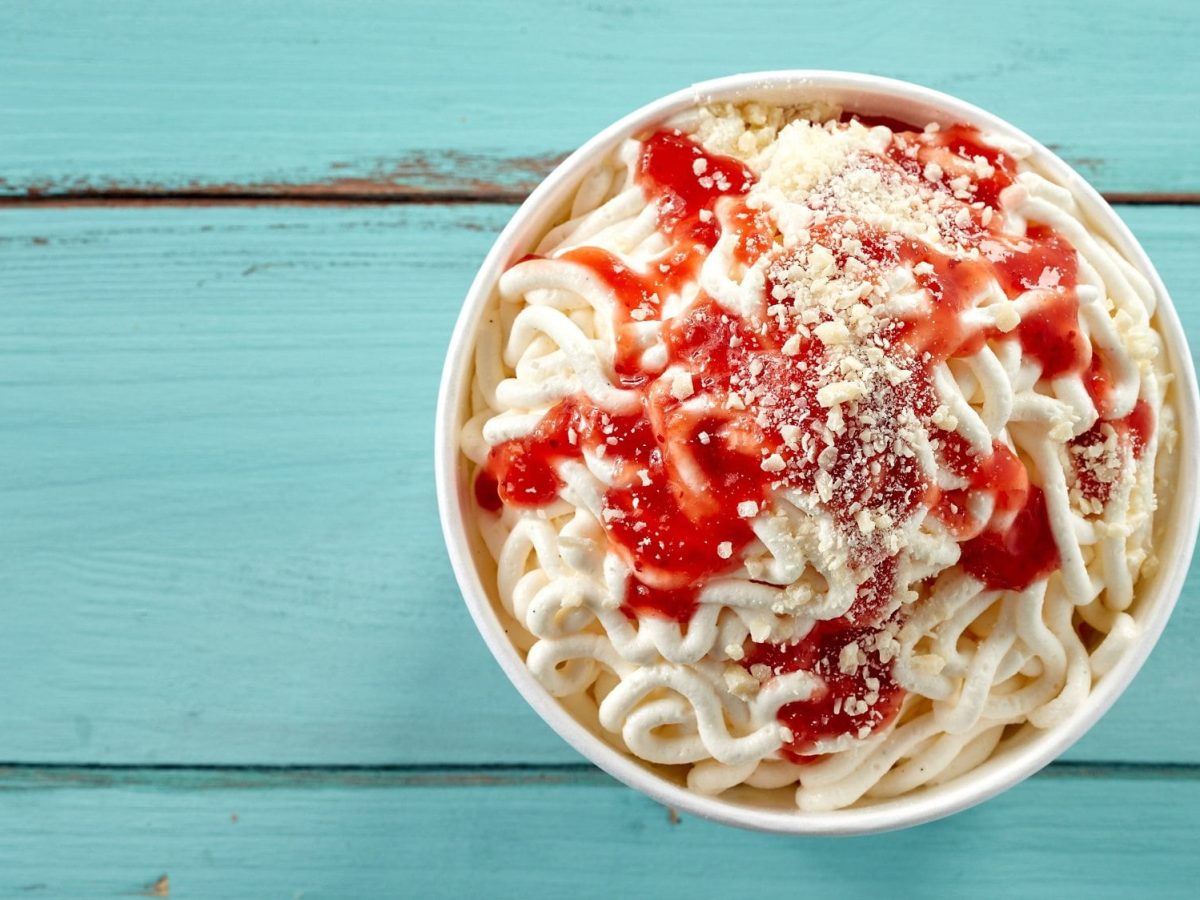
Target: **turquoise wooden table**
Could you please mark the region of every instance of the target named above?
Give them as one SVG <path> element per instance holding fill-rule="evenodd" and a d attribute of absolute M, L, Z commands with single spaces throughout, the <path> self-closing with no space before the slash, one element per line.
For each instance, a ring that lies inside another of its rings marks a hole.
<path fill-rule="evenodd" d="M 432 416 L 438 368 L 460 300 L 483 254 L 518 202 L 563 153 L 625 111 L 688 82 L 737 71 L 803 66 L 866 70 L 921 82 L 983 105 L 1050 143 L 1111 198 L 1158 264 L 1196 346 L 1200 346 L 1200 25 L 1191 3 L 1012 2 L 975 8 L 905 4 L 761 2 L 735 13 L 730 3 L 557 3 L 117 2 L 0 1 L 0 640 L 0 895 L 77 897 L 706 896 L 1193 896 L 1200 877 L 1199 568 L 1153 658 L 1116 708 L 1056 765 L 998 799 L 942 823 L 865 839 L 811 840 L 749 834 L 673 814 L 590 768 L 527 709 L 490 658 L 462 606 L 439 538 L 432 482 Z"/>

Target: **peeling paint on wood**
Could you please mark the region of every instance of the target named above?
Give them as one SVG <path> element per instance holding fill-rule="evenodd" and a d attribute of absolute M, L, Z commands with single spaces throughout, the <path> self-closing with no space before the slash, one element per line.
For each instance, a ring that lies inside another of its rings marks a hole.
<path fill-rule="evenodd" d="M 333 163 L 330 176 L 312 181 L 253 181 L 222 183 L 193 180 L 178 183 L 77 177 L 21 182 L 0 177 L 0 204 L 47 202 L 70 204 L 107 201 L 128 202 L 164 200 L 205 202 L 302 201 L 367 202 L 520 202 L 567 154 L 551 153 L 533 156 L 499 157 L 448 150 L 438 152 L 418 151 L 400 159 L 359 164 Z"/>
<path fill-rule="evenodd" d="M 147 884 L 143 890 L 139 892 L 142 896 L 157 897 L 169 897 L 171 891 L 169 875 L 163 874 L 152 882 Z"/>
<path fill-rule="evenodd" d="M 534 12 L 482 0 L 462 0 L 450 15 L 442 5 L 366 1 L 348 8 L 325 0 L 260 0 L 251 16 L 242 5 L 182 0 L 160 10 L 142 5 L 61 0 L 30 5 L 0 28 L 4 97 L 0 162 L 4 194 L 207 191 L 230 185 L 268 195 L 297 190 L 370 194 L 402 190 L 409 193 L 525 193 L 560 154 L 656 96 L 723 74 L 800 66 L 876 72 L 929 85 L 987 108 L 1057 148 L 1103 190 L 1122 193 L 1193 193 L 1200 185 L 1195 88 L 1200 79 L 1193 5 L 1175 0 L 1144 9 L 1137 4 L 1013 0 L 983 26 L 971 16 L 930 17 L 904 3 L 881 6 L 846 0 L 765 0 L 734 16 L 713 0 L 634 5 L 628 12 L 588 0 L 567 0 Z"/>
<path fill-rule="evenodd" d="M 232 185 L 185 191 L 171 191 L 164 188 L 131 190 L 119 189 L 39 194 L 24 196 L 0 196 L 0 208 L 24 209 L 33 208 L 194 206 L 200 208 L 218 206 L 303 206 L 320 205 L 343 206 L 372 205 L 498 205 L 517 206 L 526 199 L 528 191 L 491 191 L 476 193 L 429 190 L 414 192 L 381 185 L 367 192 L 346 189 L 336 183 L 314 185 L 275 185 L 266 190 L 254 185 L 249 191 Z M 1125 193 L 1107 192 L 1101 195 L 1112 205 L 1164 205 L 1183 206 L 1200 205 L 1200 192 Z M 35 242 L 48 240 L 44 238 L 32 238 Z"/>

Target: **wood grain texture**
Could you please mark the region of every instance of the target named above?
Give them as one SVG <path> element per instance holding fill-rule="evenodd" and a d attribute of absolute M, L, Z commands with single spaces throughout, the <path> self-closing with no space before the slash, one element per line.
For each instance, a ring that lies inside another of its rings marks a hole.
<path fill-rule="evenodd" d="M 437 526 L 431 467 L 433 404 L 444 348 L 467 283 L 511 206 L 36 209 L 0 211 L 0 510 L 0 588 L 8 610 L 0 637 L 0 760 L 137 763 L 562 763 L 579 758 L 527 709 L 487 654 L 458 597 Z M 1068 758 L 1172 763 L 1200 761 L 1200 723 L 1187 714 L 1200 687 L 1192 650 L 1200 638 L 1199 569 L 1158 650 L 1124 700 Z M 1200 339 L 1199 209 L 1157 207 L 1124 209 L 1175 293 L 1192 338 Z"/>
<path fill-rule="evenodd" d="M 868 71 L 928 84 L 989 108 L 1050 144 L 1108 195 L 1133 203 L 1200 202 L 1195 109 L 1200 98 L 1200 21 L 1189 4 L 1019 0 L 983 11 L 847 0 L 767 0 L 736 12 L 716 1 L 530 3 L 300 0 L 0 1 L 0 595 L 5 603 L 0 645 L 0 896 L 342 897 L 719 896 L 852 896 L 1193 897 L 1200 874 L 1200 724 L 1191 713 L 1200 689 L 1200 565 L 1153 659 L 1116 708 L 1062 761 L 982 808 L 909 832 L 863 839 L 801 840 L 743 833 L 671 813 L 588 766 L 529 711 L 490 658 L 461 604 L 438 533 L 430 457 L 436 378 L 462 292 L 511 208 L 565 153 L 616 117 L 669 90 L 729 72 L 805 66 Z M 1195 347 L 1200 336 L 1200 207 L 1124 209 L 1172 288 Z"/>
<path fill-rule="evenodd" d="M 523 194 L 558 157 L 621 115 L 662 94 L 717 75 L 777 68 L 834 68 L 878 73 L 926 84 L 983 105 L 1052 145 L 1103 190 L 1127 193 L 1168 192 L 1180 196 L 1200 193 L 1200 159 L 1194 151 L 1200 123 L 1188 114 L 1200 99 L 1199 23 L 1187 0 L 1138 5 L 1116 0 L 1015 1 L 981 13 L 849 0 L 767 0 L 734 12 L 726 1 L 692 0 L 645 4 L 587 0 L 517 4 L 471 0 L 453 5 L 379 0 L 349 4 L 328 0 L 264 0 L 253 4 L 191 0 L 170 4 L 44 0 L 7 4 L 0 42 L 0 192 L 12 196 L 106 192 L 277 195 Z"/>
<path fill-rule="evenodd" d="M 437 370 L 470 270 L 508 214 L 508 209 L 157 209 L 56 210 L 0 216 L 4 370 L 0 376 L 1 542 L 8 556 L 0 581 L 13 611 L 0 639 L 0 671 L 20 698 L 4 705 L 0 759 L 240 762 L 511 758 L 523 754 L 531 734 L 555 746 L 536 716 L 521 709 L 475 633 L 454 588 L 440 540 L 432 484 L 432 419 Z M 414 687 L 433 677 L 464 695 L 460 703 L 415 702 Z"/>
<path fill-rule="evenodd" d="M 560 784 L 387 786 L 312 782 L 225 786 L 183 773 L 142 785 L 6 788 L 0 809 L 0 892 L 7 896 L 98 897 L 150 894 L 165 875 L 172 897 L 497 897 L 644 897 L 807 896 L 1007 896 L 1059 898 L 1191 897 L 1200 874 L 1200 822 L 1192 811 L 1200 801 L 1200 783 L 1193 780 L 1035 778 L 987 804 L 947 820 L 899 833 L 851 839 L 801 839 L 744 832 L 675 814 L 603 778 Z"/>

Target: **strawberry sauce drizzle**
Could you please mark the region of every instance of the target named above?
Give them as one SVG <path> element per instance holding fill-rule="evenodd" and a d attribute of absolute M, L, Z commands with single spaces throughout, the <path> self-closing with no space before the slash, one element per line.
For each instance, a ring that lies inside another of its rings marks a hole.
<path fill-rule="evenodd" d="M 1140 459 L 1153 434 L 1155 423 L 1155 415 L 1152 407 L 1145 400 L 1139 399 L 1129 414 L 1121 418 L 1109 420 L 1099 419 L 1089 430 L 1074 438 L 1068 443 L 1068 455 L 1071 460 L 1079 491 L 1085 499 L 1105 504 L 1110 498 L 1118 470 L 1101 477 L 1103 470 L 1088 464 L 1093 448 L 1099 448 L 1099 457 L 1117 470 L 1129 459 L 1136 460 Z M 1109 449 L 1110 428 L 1116 443 L 1115 449 Z"/>
<path fill-rule="evenodd" d="M 891 662 L 883 663 L 877 653 L 867 653 L 863 664 L 851 675 L 840 669 L 839 659 L 844 648 L 851 643 L 868 646 L 877 631 L 874 626 L 853 626 L 837 619 L 817 622 L 803 639 L 793 644 L 753 644 L 743 663 L 749 670 L 763 664 L 775 675 L 805 670 L 819 677 L 822 685 L 809 699 L 786 704 L 779 711 L 778 720 L 792 731 L 792 739 L 783 749 L 783 754 L 789 761 L 802 764 L 814 760 L 804 752 L 831 736 L 867 734 L 895 718 L 905 693 L 892 679 Z M 860 712 L 855 701 L 874 692 L 878 697 Z"/>
<path fill-rule="evenodd" d="M 726 227 L 734 232 L 734 266 L 747 266 L 776 249 L 770 216 L 742 202 L 755 177 L 741 162 L 709 153 L 679 131 L 658 131 L 644 141 L 636 176 L 671 245 L 642 272 L 598 247 L 579 247 L 556 257 L 586 268 L 609 288 L 615 300 L 616 375 L 640 396 L 640 411 L 623 417 L 605 412 L 580 395 L 561 400 L 529 435 L 494 446 L 473 487 L 481 509 L 546 506 L 560 495 L 562 463 L 582 461 L 585 450 L 616 470 L 601 512 L 608 541 L 630 566 L 623 609 L 628 617 L 653 616 L 687 624 L 706 579 L 735 570 L 754 535 L 739 507 L 765 508 L 780 485 L 812 491 L 817 470 L 785 442 L 780 423 L 728 405 L 737 372 L 755 371 L 762 390 L 788 396 L 796 422 L 818 410 L 815 384 L 798 375 L 827 351 L 821 340 L 807 336 L 793 355 L 780 352 L 790 334 L 742 321 L 701 291 L 688 308 L 661 327 L 668 365 L 691 373 L 689 391 L 680 392 L 642 364 L 637 329 L 661 318 L 663 302 L 691 284 Z M 1003 235 L 973 208 L 967 238 L 981 250 L 981 259 L 958 260 L 914 239 L 859 229 L 863 247 L 882 267 L 907 266 L 932 301 L 922 315 L 894 321 L 895 347 L 910 375 L 888 401 L 927 420 L 938 404 L 932 373 L 937 363 L 978 352 L 988 340 L 1015 339 L 1047 378 L 1079 373 L 1100 407 L 1109 376 L 1079 328 L 1075 250 L 1051 229 L 1032 224 L 1023 239 Z M 1018 457 L 998 440 L 982 459 L 955 432 L 936 432 L 939 462 L 962 479 L 964 487 L 939 491 L 915 462 L 901 463 L 877 473 L 854 468 L 860 426 L 851 421 L 834 440 L 834 471 L 843 490 L 825 506 L 843 531 L 853 529 L 855 502 L 869 495 L 901 523 L 925 507 L 962 541 L 962 567 L 992 589 L 1020 590 L 1060 566 L 1042 495 Z M 874 731 L 895 717 L 903 697 L 887 657 L 871 648 L 870 639 L 902 616 L 894 601 L 897 557 L 864 549 L 856 561 L 868 575 L 851 610 L 842 618 L 817 623 L 804 638 L 788 644 L 748 643 L 742 665 L 776 674 L 804 669 L 819 675 L 824 686 L 811 699 L 783 706 L 778 717 L 794 734 L 784 754 L 801 761 L 825 739 Z M 1015 162 L 966 126 L 956 125 L 934 133 L 900 130 L 887 154 L 893 163 L 919 178 L 933 162 L 948 180 L 969 171 L 978 202 L 998 210 L 1000 193 L 1015 180 Z M 965 322 L 963 315 L 989 283 L 998 283 L 1010 300 L 1036 290 L 1036 302 L 1011 333 Z M 1115 426 L 1138 454 L 1153 428 L 1153 413 L 1143 403 Z M 865 660 L 851 675 L 841 671 L 838 658 L 851 641 L 863 646 Z M 971 498 L 982 493 L 993 498 L 987 522 L 973 517 Z M 783 476 L 763 471 L 762 461 L 776 453 L 790 465 Z M 875 696 L 867 711 L 848 701 Z"/>

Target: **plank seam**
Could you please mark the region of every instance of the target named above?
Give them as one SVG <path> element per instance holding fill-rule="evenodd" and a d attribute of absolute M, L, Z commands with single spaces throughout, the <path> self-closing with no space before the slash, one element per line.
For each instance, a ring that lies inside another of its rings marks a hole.
<path fill-rule="evenodd" d="M 0 770 L 105 771 L 251 772 L 256 773 L 291 772 L 319 772 L 342 773 L 367 772 L 389 773 L 456 772 L 533 772 L 539 771 L 578 772 L 600 771 L 587 762 L 567 763 L 426 763 L 404 764 L 203 764 L 181 763 L 111 763 L 8 761 L 0 760 Z"/>
<path fill-rule="evenodd" d="M 311 189 L 273 192 L 252 190 L 211 190 L 164 191 L 106 190 L 0 196 L 0 208 L 122 206 L 219 206 L 260 205 L 520 205 L 527 197 L 529 192 L 517 191 L 452 192 L 344 192 L 332 190 L 323 193 L 317 185 Z M 1186 206 L 1200 205 L 1200 192 L 1175 192 L 1153 193 L 1110 192 L 1102 194 L 1111 205 Z"/>
<path fill-rule="evenodd" d="M 0 196 L 0 208 L 43 208 L 111 206 L 228 206 L 251 205 L 306 206 L 319 205 L 519 205 L 527 198 L 528 192 L 515 191 L 461 192 L 407 192 L 381 193 L 331 192 L 327 193 L 311 192 L 206 191 L 204 190 L 171 192 L 105 191 L 67 192 L 47 195 L 35 194 Z"/>
<path fill-rule="evenodd" d="M 586 763 L 535 764 L 531 763 L 461 764 L 307 765 L 229 765 L 168 763 L 148 764 L 124 763 L 42 763 L 15 761 L 0 763 L 0 791 L 81 788 L 144 787 L 171 780 L 181 787 L 218 789 L 380 787 L 386 788 L 539 785 L 611 786 L 617 783 L 598 768 Z M 1032 777 L 1040 779 L 1163 780 L 1200 781 L 1200 764 L 1183 763 L 1063 761 L 1052 764 Z"/>

